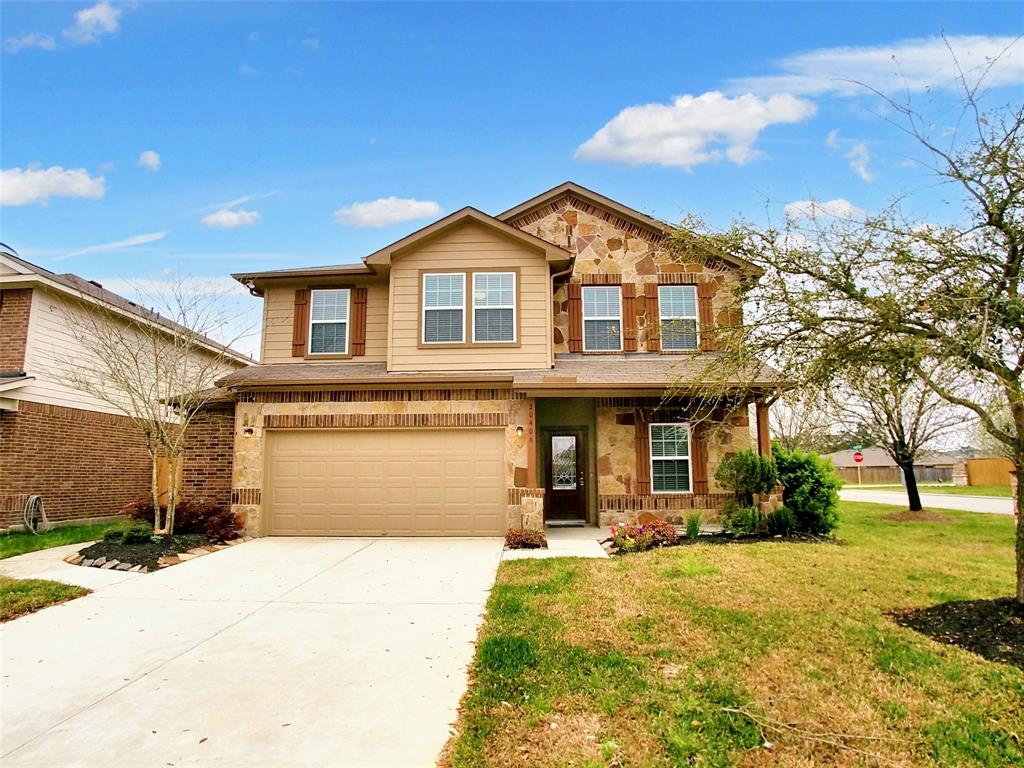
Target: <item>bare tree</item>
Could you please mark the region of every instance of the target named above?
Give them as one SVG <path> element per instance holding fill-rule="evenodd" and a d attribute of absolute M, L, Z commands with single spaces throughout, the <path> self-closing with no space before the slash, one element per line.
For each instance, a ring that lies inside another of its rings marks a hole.
<path fill-rule="evenodd" d="M 920 511 L 922 507 L 914 466 L 922 451 L 935 446 L 944 438 L 962 429 L 966 416 L 964 410 L 945 401 L 931 389 L 907 366 L 874 367 L 849 372 L 843 383 L 830 392 L 830 400 L 835 411 L 850 429 L 868 435 L 872 443 L 882 448 L 902 470 L 910 511 Z M 935 378 L 942 378 L 938 373 L 931 372 Z"/>
<path fill-rule="evenodd" d="M 177 499 L 176 470 L 185 452 L 189 426 L 210 401 L 219 395 L 214 383 L 244 360 L 229 346 L 249 334 L 236 326 L 236 316 L 223 291 L 209 290 L 187 278 L 177 277 L 160 283 L 160 290 L 139 290 L 159 312 L 146 309 L 90 284 L 83 284 L 79 302 L 65 306 L 65 321 L 78 349 L 75 355 L 63 355 L 54 361 L 52 373 L 59 382 L 95 398 L 128 417 L 136 427 L 152 460 L 151 489 L 155 511 L 154 531 L 173 534 Z M 166 511 L 161 511 L 159 459 L 166 458 Z M 210 337 L 230 338 L 227 344 L 213 341 Z"/>
<path fill-rule="evenodd" d="M 788 450 L 806 450 L 823 451 L 828 443 L 835 437 L 836 417 L 835 411 L 827 397 L 821 392 L 814 390 L 796 390 L 785 394 L 775 401 L 769 415 L 770 429 L 773 440 Z"/>

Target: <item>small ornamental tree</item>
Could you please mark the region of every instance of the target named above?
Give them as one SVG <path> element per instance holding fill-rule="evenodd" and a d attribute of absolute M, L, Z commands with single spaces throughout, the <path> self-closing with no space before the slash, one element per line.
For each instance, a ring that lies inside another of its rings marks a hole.
<path fill-rule="evenodd" d="M 715 477 L 719 484 L 735 492 L 738 502 L 744 507 L 752 506 L 754 494 L 770 493 L 778 483 L 778 475 L 773 458 L 760 456 L 749 449 L 744 449 L 722 460 L 716 470 Z"/>
<path fill-rule="evenodd" d="M 842 483 L 830 461 L 816 454 L 797 450 L 789 451 L 776 444 L 773 450 L 779 481 L 784 488 L 783 498 L 784 506 L 792 512 L 796 530 L 804 533 L 827 534 L 834 530 L 838 523 L 838 492 Z"/>

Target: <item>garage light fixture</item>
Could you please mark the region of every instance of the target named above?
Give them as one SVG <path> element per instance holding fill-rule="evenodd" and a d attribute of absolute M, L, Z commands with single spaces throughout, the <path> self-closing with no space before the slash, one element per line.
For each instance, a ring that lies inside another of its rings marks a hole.
<path fill-rule="evenodd" d="M 244 428 L 242 433 L 245 438 L 251 438 L 254 434 L 255 431 L 253 427 Z"/>
<path fill-rule="evenodd" d="M 524 428 L 521 424 L 516 427 L 516 433 L 517 437 L 523 437 L 524 432 Z"/>

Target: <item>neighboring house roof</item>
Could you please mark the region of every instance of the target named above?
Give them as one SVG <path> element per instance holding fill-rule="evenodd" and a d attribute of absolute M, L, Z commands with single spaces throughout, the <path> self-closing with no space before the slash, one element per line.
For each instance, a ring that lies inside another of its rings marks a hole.
<path fill-rule="evenodd" d="M 530 213 L 563 197 L 574 196 L 592 204 L 606 209 L 629 221 L 646 229 L 659 238 L 664 237 L 678 228 L 674 225 L 648 215 L 571 181 L 566 181 L 498 215 L 499 220 L 511 222 L 527 217 Z M 759 274 L 763 271 L 752 263 L 731 254 L 723 254 L 721 258 L 732 266 Z"/>
<path fill-rule="evenodd" d="M 881 448 L 872 446 L 863 449 L 864 459 L 860 467 L 896 467 L 895 461 Z M 939 454 L 929 453 L 920 455 L 915 462 L 915 466 L 954 466 L 958 460 Z M 837 467 L 856 467 L 857 463 L 853 459 L 853 449 L 838 451 L 824 455 Z"/>
<path fill-rule="evenodd" d="M 35 377 L 22 374 L 7 374 L 0 372 L 0 392 L 3 392 L 18 388 L 34 380 Z"/>
<path fill-rule="evenodd" d="M 7 245 L 0 243 L 0 260 L 5 260 L 18 270 L 18 275 L 0 275 L 0 287 L 6 282 L 22 282 L 28 280 L 41 283 L 59 292 L 81 298 L 91 299 L 124 314 L 140 318 L 163 328 L 174 334 L 193 333 L 189 329 L 120 295 L 106 289 L 100 284 L 71 273 L 58 274 L 27 261 L 19 256 Z M 216 351 L 224 353 L 241 363 L 252 364 L 252 358 L 205 336 L 196 334 L 199 344 Z"/>
<path fill-rule="evenodd" d="M 466 207 L 434 222 L 364 257 L 362 264 L 348 264 L 242 273 L 232 274 L 233 278 L 243 283 L 254 293 L 260 293 L 255 281 L 272 278 L 333 276 L 343 275 L 368 276 L 378 274 L 377 266 L 386 268 L 390 265 L 391 257 L 401 251 L 438 235 L 455 226 L 472 221 L 495 230 L 510 238 L 521 242 L 543 253 L 549 262 L 568 264 L 572 257 L 572 252 L 510 225 L 498 219 L 471 207 Z"/>
<path fill-rule="evenodd" d="M 573 390 L 590 389 L 664 390 L 697 378 L 714 354 L 689 355 L 668 359 L 647 360 L 643 354 L 586 358 L 570 356 L 556 358 L 554 367 L 549 369 L 505 370 L 450 372 L 387 372 L 385 362 L 285 363 L 253 366 L 233 372 L 218 381 L 218 385 L 234 389 L 250 387 L 390 384 L 408 385 L 412 384 L 474 382 L 506 383 L 518 388 L 534 390 L 549 389 Z M 776 389 L 783 380 L 779 373 L 766 366 L 739 384 Z"/>

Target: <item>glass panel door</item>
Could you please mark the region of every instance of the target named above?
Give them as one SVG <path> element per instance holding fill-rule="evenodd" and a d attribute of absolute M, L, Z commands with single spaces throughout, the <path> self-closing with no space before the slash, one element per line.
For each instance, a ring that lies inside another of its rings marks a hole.
<path fill-rule="evenodd" d="M 576 437 L 572 435 L 560 435 L 551 437 L 551 485 L 553 490 L 575 490 L 577 486 L 577 456 Z"/>

